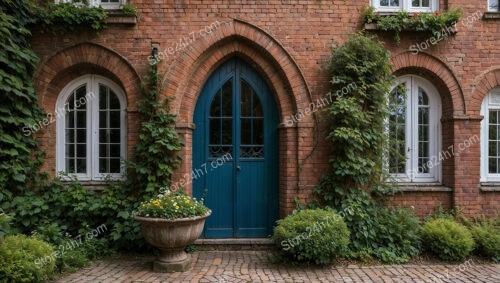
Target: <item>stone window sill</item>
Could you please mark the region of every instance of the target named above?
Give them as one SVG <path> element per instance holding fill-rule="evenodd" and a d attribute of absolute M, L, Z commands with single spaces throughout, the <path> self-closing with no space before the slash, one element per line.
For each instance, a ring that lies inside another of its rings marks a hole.
<path fill-rule="evenodd" d="M 98 191 L 102 191 L 108 187 L 108 183 L 105 181 L 79 181 L 79 182 L 83 187 L 84 188 L 88 190 Z M 69 183 L 73 181 L 64 181 L 63 179 L 62 183 Z"/>
<path fill-rule="evenodd" d="M 481 185 L 480 190 L 483 192 L 500 192 L 500 183 L 496 182 L 482 182 Z"/>
<path fill-rule="evenodd" d="M 398 192 L 452 192 L 452 189 L 443 185 L 439 183 L 398 183 L 396 184 Z"/>
<path fill-rule="evenodd" d="M 500 19 L 500 11 L 498 12 L 485 12 L 483 16 L 483 19 L 487 20 L 491 19 L 493 20 L 497 19 L 496 20 Z"/>
<path fill-rule="evenodd" d="M 108 16 L 106 20 L 107 25 L 108 24 L 112 24 L 131 25 L 136 25 L 137 23 L 137 16 L 133 15 L 124 14 L 122 10 L 107 10 L 106 12 Z"/>

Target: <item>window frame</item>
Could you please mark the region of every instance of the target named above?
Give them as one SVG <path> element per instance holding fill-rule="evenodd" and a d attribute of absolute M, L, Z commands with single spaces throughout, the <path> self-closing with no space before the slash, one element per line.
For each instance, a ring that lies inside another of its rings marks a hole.
<path fill-rule="evenodd" d="M 480 147 L 480 182 L 500 182 L 500 173 L 489 173 L 489 161 L 488 163 L 489 155 L 488 145 L 489 141 L 489 110 L 500 110 L 500 103 L 495 104 L 491 105 L 490 102 L 492 95 L 500 95 L 500 86 L 497 86 L 488 92 L 488 93 L 484 98 L 481 105 L 480 115 L 484 116 L 480 125 L 480 138 L 481 142 Z"/>
<path fill-rule="evenodd" d="M 405 126 L 405 155 L 406 161 L 404 173 L 390 173 L 390 175 L 397 183 L 433 183 L 437 182 L 441 183 L 442 168 L 442 164 L 439 160 L 439 156 L 442 140 L 440 119 L 442 112 L 441 100 L 438 92 L 432 84 L 423 78 L 413 75 L 406 75 L 397 78 L 392 86 L 388 95 L 399 85 L 403 83 L 410 86 L 407 90 Z M 430 106 L 429 117 L 429 152 L 430 162 L 436 163 L 436 166 L 429 167 L 429 173 L 418 173 L 418 112 L 419 108 L 418 99 L 418 88 L 420 87 L 425 91 L 428 97 Z"/>
<path fill-rule="evenodd" d="M 124 93 L 118 85 L 112 81 L 104 77 L 97 75 L 84 75 L 74 80 L 65 86 L 60 93 L 57 99 L 54 113 L 60 113 L 59 109 L 64 109 L 68 99 L 75 90 L 83 85 L 87 85 L 86 94 L 95 93 L 95 98 L 88 100 L 85 105 L 87 126 L 86 133 L 87 152 L 86 161 L 87 173 L 74 173 L 66 174 L 66 166 L 65 157 L 66 151 L 65 147 L 66 137 L 66 112 L 61 116 L 56 118 L 56 172 L 57 176 L 66 179 L 70 179 L 74 177 L 81 181 L 103 181 L 108 178 L 113 179 L 123 179 L 125 172 L 125 168 L 120 165 L 120 173 L 99 173 L 99 158 L 100 154 L 99 149 L 99 84 L 102 84 L 111 89 L 116 95 L 120 103 L 120 156 L 122 160 L 127 159 L 127 143 L 126 139 L 127 135 L 126 120 L 126 101 Z"/>
<path fill-rule="evenodd" d="M 430 6 L 429 8 L 425 7 L 412 7 L 411 4 L 411 0 L 400 0 L 399 6 L 397 7 L 392 7 L 380 6 L 380 0 L 371 0 L 371 5 L 377 10 L 375 11 L 384 12 L 397 12 L 401 10 L 407 11 L 408 12 L 425 13 L 429 13 L 434 12 L 439 10 L 439 1 L 437 0 L 429 0 L 430 2 Z"/>
<path fill-rule="evenodd" d="M 126 4 L 127 2 L 127 0 L 119 0 L 118 3 L 101 3 L 101 1 L 99 0 L 88 0 L 89 4 L 89 6 L 94 7 L 101 7 L 104 9 L 109 10 L 120 9 L 122 5 Z M 72 0 L 55 0 L 55 2 L 56 4 L 61 3 L 71 3 L 74 1 Z M 74 4 L 78 4 L 80 3 L 76 3 Z"/>

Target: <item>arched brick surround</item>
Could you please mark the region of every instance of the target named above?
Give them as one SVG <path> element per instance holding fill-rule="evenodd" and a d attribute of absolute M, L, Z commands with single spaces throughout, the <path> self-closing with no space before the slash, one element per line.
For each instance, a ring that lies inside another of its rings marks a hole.
<path fill-rule="evenodd" d="M 482 102 L 485 96 L 493 89 L 500 86 L 500 66 L 496 67 L 498 68 L 493 69 L 478 77 L 475 81 L 475 88 L 473 91 L 472 95 L 469 109 L 468 114 L 473 115 L 480 115 L 480 110 Z"/>
<path fill-rule="evenodd" d="M 410 52 L 404 52 L 394 56 L 391 58 L 393 65 L 394 74 L 398 75 L 411 74 L 418 75 L 430 81 L 436 87 L 440 94 L 443 105 L 443 118 L 451 118 L 457 115 L 466 115 L 466 106 L 463 92 L 459 82 L 449 67 L 439 59 L 433 56 L 423 52 L 417 54 L 413 54 Z"/>
<path fill-rule="evenodd" d="M 34 75 L 35 89 L 40 99 L 40 103 L 47 113 L 54 113 L 58 96 L 64 87 L 73 80 L 83 75 L 90 74 L 99 74 L 112 80 L 120 86 L 125 91 L 127 102 L 127 106 L 128 156 L 132 155 L 132 148 L 137 138 L 137 133 L 138 125 L 132 123 L 137 123 L 137 100 L 140 93 L 140 80 L 138 75 L 135 70 L 126 59 L 115 52 L 102 46 L 92 43 L 82 43 L 77 45 L 61 50 L 40 64 Z M 55 176 L 56 146 L 56 126 L 53 122 L 36 134 L 42 150 L 46 151 L 46 161 L 43 166 L 44 170 Z"/>
<path fill-rule="evenodd" d="M 242 20 L 234 20 L 223 24 L 212 33 L 198 40 L 174 61 L 168 63 L 169 68 L 165 70 L 164 86 L 166 96 L 175 97 L 174 104 L 174 111 L 178 113 L 179 120 L 178 128 L 186 143 L 183 151 L 184 161 L 177 175 L 178 179 L 192 170 L 192 125 L 194 109 L 199 95 L 210 74 L 222 63 L 233 56 L 237 56 L 245 60 L 259 72 L 271 88 L 279 109 L 281 122 L 286 117 L 295 114 L 297 110 L 308 106 L 311 101 L 311 94 L 301 71 L 287 50 L 274 38 L 261 29 Z M 313 115 L 304 117 L 297 125 L 287 127 L 282 125 L 279 132 L 280 146 L 280 186 L 279 190 L 280 208 L 280 215 L 284 215 L 290 212 L 295 206 L 293 201 L 300 179 L 299 164 L 308 152 L 304 150 L 311 146 L 308 139 L 299 139 L 298 127 L 303 134 L 311 131 L 314 124 Z M 191 191 L 192 187 L 188 185 L 186 190 Z"/>

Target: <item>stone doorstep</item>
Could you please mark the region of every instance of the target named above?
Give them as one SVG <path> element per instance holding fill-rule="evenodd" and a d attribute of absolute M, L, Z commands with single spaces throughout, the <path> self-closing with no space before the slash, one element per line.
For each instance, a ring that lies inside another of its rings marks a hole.
<path fill-rule="evenodd" d="M 199 239 L 194 242 L 198 250 L 220 250 L 224 251 L 231 250 L 275 250 L 274 242 L 270 239 L 266 238 L 225 238 L 223 239 Z"/>

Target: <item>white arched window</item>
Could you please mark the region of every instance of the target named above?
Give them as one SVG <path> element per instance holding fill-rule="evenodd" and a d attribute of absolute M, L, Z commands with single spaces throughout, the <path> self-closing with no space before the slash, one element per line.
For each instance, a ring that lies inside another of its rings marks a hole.
<path fill-rule="evenodd" d="M 481 123 L 481 181 L 486 182 L 491 181 L 496 182 L 500 181 L 500 87 L 491 91 L 483 100 L 481 110 L 481 115 L 484 117 Z"/>
<path fill-rule="evenodd" d="M 388 97 L 389 107 L 389 119 L 388 123 L 389 145 L 391 149 L 388 155 L 388 165 L 389 173 L 399 182 L 439 182 L 441 173 L 441 159 L 439 159 L 439 150 L 441 146 L 441 132 L 440 128 L 441 108 L 441 102 L 437 90 L 425 79 L 415 76 L 404 76 L 397 79 Z"/>
<path fill-rule="evenodd" d="M 57 123 L 56 162 L 57 171 L 76 177 L 80 180 L 102 180 L 107 177 L 120 178 L 123 172 L 121 161 L 125 158 L 126 152 L 125 140 L 126 136 L 125 115 L 126 103 L 124 95 L 120 87 L 108 79 L 95 75 L 86 75 L 73 81 L 63 89 L 57 100 L 55 113 Z"/>

